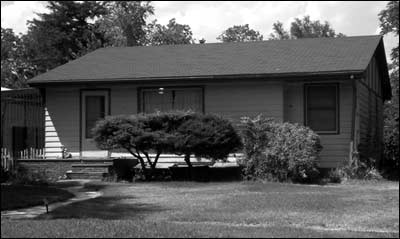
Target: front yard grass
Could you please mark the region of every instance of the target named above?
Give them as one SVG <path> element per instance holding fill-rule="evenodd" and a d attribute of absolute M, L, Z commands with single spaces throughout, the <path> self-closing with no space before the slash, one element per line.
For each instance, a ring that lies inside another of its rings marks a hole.
<path fill-rule="evenodd" d="M 208 183 L 182 182 L 124 183 L 92 183 L 89 187 L 93 190 L 99 189 L 104 193 L 101 197 L 71 204 L 56 209 L 35 219 L 1 221 L 1 237 L 399 237 L 399 182 L 379 181 L 381 182 L 354 182 L 337 185 L 317 186 L 276 183 L 236 182 Z"/>
<path fill-rule="evenodd" d="M 11 185 L 1 184 L 1 210 L 9 210 L 13 209 L 24 208 L 39 205 L 44 205 L 43 199 L 46 198 L 50 203 L 59 201 L 63 201 L 73 197 L 74 195 L 69 192 L 55 187 L 47 186 L 41 186 L 19 185 Z"/>

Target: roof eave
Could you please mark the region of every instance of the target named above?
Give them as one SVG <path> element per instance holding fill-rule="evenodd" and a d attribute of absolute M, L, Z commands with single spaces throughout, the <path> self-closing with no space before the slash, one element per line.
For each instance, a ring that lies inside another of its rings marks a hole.
<path fill-rule="evenodd" d="M 93 79 L 75 79 L 55 80 L 39 81 L 28 82 L 29 86 L 36 87 L 50 85 L 80 84 L 95 83 L 105 83 L 110 82 L 114 83 L 123 82 L 134 82 L 138 83 L 156 81 L 186 80 L 203 80 L 212 79 L 216 80 L 221 79 L 251 79 L 274 78 L 279 79 L 313 77 L 323 76 L 344 75 L 352 75 L 355 77 L 362 76 L 364 72 L 363 70 L 347 70 L 345 71 L 314 72 L 277 73 L 259 74 L 246 74 L 224 75 L 214 75 L 192 76 L 177 76 L 155 77 L 123 78 L 115 78 Z"/>

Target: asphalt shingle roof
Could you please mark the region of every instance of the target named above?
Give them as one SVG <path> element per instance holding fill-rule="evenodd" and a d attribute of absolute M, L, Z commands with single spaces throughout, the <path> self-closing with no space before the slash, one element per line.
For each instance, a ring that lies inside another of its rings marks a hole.
<path fill-rule="evenodd" d="M 276 40 L 240 43 L 221 43 L 180 45 L 108 48 L 102 48 L 38 76 L 29 81 L 29 83 L 83 82 L 90 81 L 110 81 L 117 79 L 137 80 L 165 78 L 175 78 L 210 76 L 265 74 L 276 74 L 291 73 L 295 74 L 364 71 L 367 67 L 382 37 L 378 36 L 357 36 L 355 37 L 331 38 L 315 38 L 292 40 Z"/>

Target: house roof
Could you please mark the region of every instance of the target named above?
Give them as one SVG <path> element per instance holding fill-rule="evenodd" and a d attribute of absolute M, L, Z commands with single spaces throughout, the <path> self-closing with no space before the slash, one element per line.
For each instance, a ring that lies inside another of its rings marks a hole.
<path fill-rule="evenodd" d="M 367 67 L 379 44 L 383 44 L 381 36 L 356 36 L 354 37 L 332 38 L 314 38 L 291 40 L 275 40 L 239 43 L 221 43 L 178 45 L 150 46 L 134 47 L 112 47 L 99 49 L 38 76 L 28 81 L 32 85 L 54 83 L 77 83 L 81 82 L 125 80 L 129 81 L 163 79 L 182 79 L 212 76 L 217 79 L 219 76 L 262 75 L 319 74 L 354 72 L 363 72 Z M 387 66 L 384 67 L 387 73 Z"/>

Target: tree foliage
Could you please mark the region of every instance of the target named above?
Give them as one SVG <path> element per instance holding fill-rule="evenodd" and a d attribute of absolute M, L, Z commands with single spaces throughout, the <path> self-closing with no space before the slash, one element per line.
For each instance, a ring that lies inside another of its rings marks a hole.
<path fill-rule="evenodd" d="M 229 121 L 217 116 L 211 115 L 205 115 L 188 112 L 158 112 L 160 113 L 123 116 L 111 116 L 99 121 L 93 130 L 95 142 L 100 149 L 112 150 L 115 149 L 125 149 L 138 159 L 144 172 L 148 171 L 146 165 L 150 166 L 151 172 L 154 175 L 157 162 L 161 153 L 172 153 L 180 155 L 184 153 L 186 162 L 191 169 L 190 155 L 215 159 L 222 159 L 226 157 L 241 146 L 241 141 L 239 136 Z M 154 153 L 156 155 L 151 159 L 150 153 Z"/>
<path fill-rule="evenodd" d="M 146 39 L 147 27 L 146 20 L 149 16 L 154 14 L 154 8 L 149 1 L 105 1 L 103 5 L 108 12 L 95 22 L 100 30 L 104 33 L 109 45 L 114 46 L 140 46 L 146 44 Z"/>
<path fill-rule="evenodd" d="M 260 32 L 249 28 L 249 24 L 244 24 L 246 25 L 233 25 L 235 26 L 229 28 L 222 32 L 222 34 L 217 37 L 217 40 L 219 40 L 223 42 L 240 42 L 255 41 L 259 41 L 263 40 L 263 35 L 259 33 Z"/>
<path fill-rule="evenodd" d="M 392 100 L 385 102 L 384 113 L 384 156 L 385 158 L 383 167 L 398 177 L 399 161 L 399 44 L 392 49 L 391 56 L 392 63 L 390 66 L 391 73 L 390 74 L 390 80 L 392 91 Z M 387 4 L 386 8 L 379 13 L 379 17 L 381 30 L 381 34 L 393 33 L 398 39 L 399 35 L 399 1 L 391 1 Z"/>
<path fill-rule="evenodd" d="M 176 137 L 174 141 L 174 150 L 176 154 L 185 154 L 185 160 L 189 167 L 191 167 L 190 156 L 192 154 L 199 157 L 209 158 L 213 160 L 224 159 L 228 157 L 229 153 L 235 152 L 241 148 L 242 144 L 241 139 L 230 121 L 219 116 L 210 114 L 202 115 L 204 114 L 192 114 L 191 117 L 187 118 L 177 129 Z"/>
<path fill-rule="evenodd" d="M 239 162 L 244 168 L 244 173 L 247 178 L 252 179 L 263 179 L 275 181 L 286 181 L 289 179 L 293 181 L 307 183 L 313 183 L 318 179 L 319 173 L 317 166 L 320 152 L 322 149 L 319 136 L 309 128 L 298 124 L 284 123 L 277 122 L 270 118 L 266 118 L 260 115 L 253 119 L 246 117 L 242 118 L 242 128 L 241 132 L 243 137 L 244 151 L 245 156 Z"/>
<path fill-rule="evenodd" d="M 38 73 L 44 72 L 55 67 L 66 63 L 70 60 L 75 59 L 91 51 L 100 47 L 105 43 L 101 33 L 96 31 L 94 25 L 88 21 L 105 13 L 105 8 L 95 1 L 84 1 L 80 2 L 74 1 L 49 1 L 47 8 L 51 11 L 48 13 L 38 14 L 39 18 L 28 22 L 28 32 L 23 38 L 24 43 L 28 60 L 37 68 Z"/>
<path fill-rule="evenodd" d="M 280 40 L 291 39 L 308 38 L 331 37 L 341 37 L 345 36 L 343 33 L 336 34 L 335 30 L 331 27 L 330 23 L 326 21 L 322 24 L 319 20 L 313 21 L 310 18 L 310 16 L 304 16 L 303 19 L 296 18 L 291 24 L 290 33 L 283 28 L 283 24 L 279 21 L 273 24 L 273 32 L 270 36 L 269 40 Z"/>
<path fill-rule="evenodd" d="M 1 86 L 9 88 L 22 88 L 27 87 L 27 80 L 33 76 L 34 72 L 34 67 L 26 60 L 25 49 L 21 37 L 17 35 L 15 35 L 12 29 L 7 29 L 1 28 Z"/>
<path fill-rule="evenodd" d="M 190 26 L 184 24 L 180 24 L 176 22 L 175 18 L 169 20 L 169 23 L 165 26 L 157 23 L 156 20 L 149 24 L 148 27 L 149 31 L 148 36 L 148 43 L 151 45 L 165 45 L 188 44 L 193 44 L 194 42 L 193 35 Z"/>

